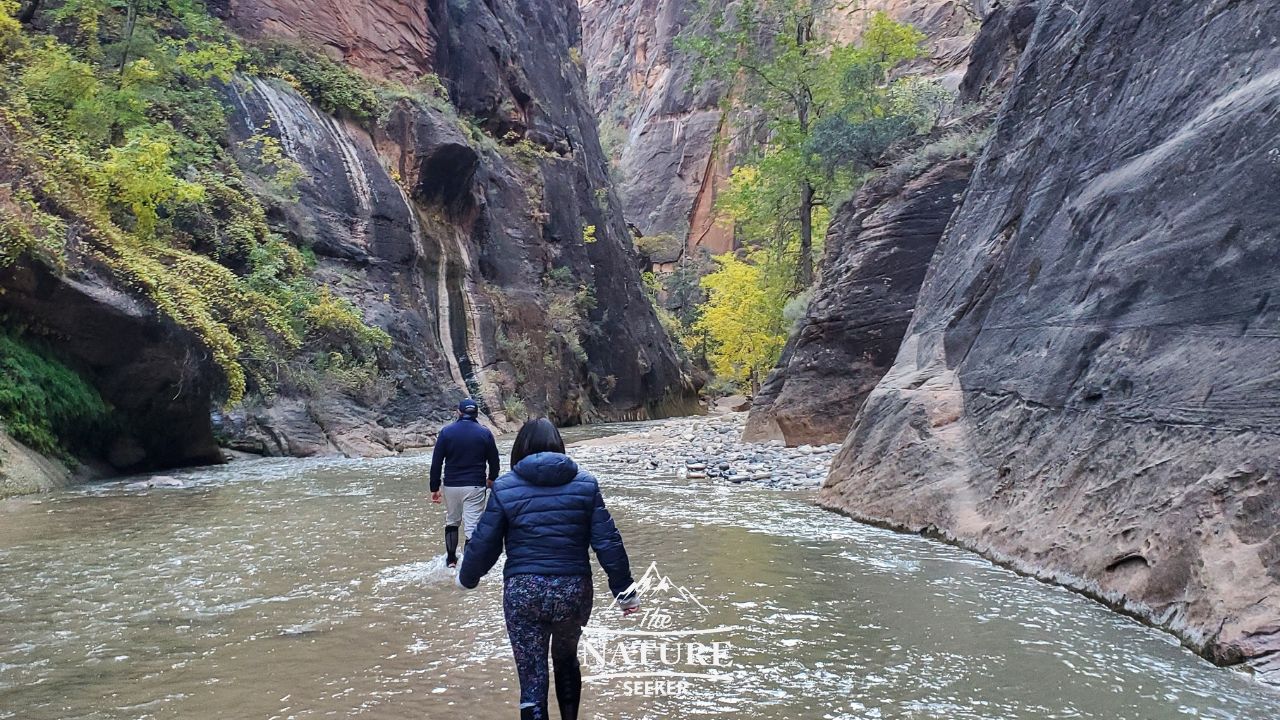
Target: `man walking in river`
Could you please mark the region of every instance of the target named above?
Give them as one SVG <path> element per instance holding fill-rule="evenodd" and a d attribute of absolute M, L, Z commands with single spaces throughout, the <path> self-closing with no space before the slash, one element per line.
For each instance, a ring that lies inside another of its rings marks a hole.
<path fill-rule="evenodd" d="M 464 529 L 465 539 L 469 541 L 485 508 L 488 488 L 492 486 L 499 473 L 500 463 L 496 442 L 491 432 L 478 422 L 478 405 L 474 399 L 466 398 L 459 403 L 457 420 L 443 428 L 438 435 L 433 453 L 430 475 L 431 501 L 436 504 L 444 502 L 446 511 L 445 530 L 446 562 L 449 567 L 456 567 L 459 529 L 460 524 Z"/>

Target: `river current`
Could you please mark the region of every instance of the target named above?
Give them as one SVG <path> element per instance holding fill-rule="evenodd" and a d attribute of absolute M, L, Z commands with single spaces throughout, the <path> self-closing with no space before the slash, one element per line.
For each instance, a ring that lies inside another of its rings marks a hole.
<path fill-rule="evenodd" d="M 175 474 L 186 487 L 137 489 L 119 482 L 0 503 L 0 719 L 415 718 L 434 720 L 516 717 L 517 684 L 501 614 L 500 578 L 495 570 L 474 593 L 456 589 L 441 560 L 441 509 L 426 502 L 427 456 L 378 460 L 261 460 Z M 588 666 L 583 719 L 748 718 L 800 720 L 1074 718 L 1280 718 L 1280 695 L 1238 672 L 1214 667 L 1162 634 L 1070 592 L 1028 579 L 945 544 L 857 524 L 814 507 L 812 494 L 649 476 L 636 465 L 612 464 L 585 447 L 578 454 L 599 476 L 639 577 L 650 566 L 667 581 L 646 597 L 647 608 L 669 616 L 669 626 L 620 616 L 608 603 L 603 574 L 596 572 L 596 610 L 589 633 L 607 664 Z M 700 645 L 673 683 L 661 659 L 640 667 L 617 646 L 624 639 L 666 638 Z M 723 652 L 717 663 L 697 654 L 714 644 Z"/>

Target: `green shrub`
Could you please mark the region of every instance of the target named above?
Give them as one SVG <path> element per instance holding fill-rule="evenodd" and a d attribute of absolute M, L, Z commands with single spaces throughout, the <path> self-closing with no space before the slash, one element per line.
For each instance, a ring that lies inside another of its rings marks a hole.
<path fill-rule="evenodd" d="M 665 260 L 673 259 L 678 256 L 685 242 L 683 238 L 670 233 L 657 234 L 642 236 L 635 239 L 635 245 L 640 252 L 652 258 L 661 258 Z"/>
<path fill-rule="evenodd" d="M 948 133 L 896 160 L 892 166 L 885 171 L 888 178 L 897 185 L 902 185 L 924 170 L 945 161 L 966 157 L 976 158 L 982 151 L 991 137 L 993 130 L 989 127 L 976 128 L 964 127 Z"/>
<path fill-rule="evenodd" d="M 550 287 L 558 287 L 573 288 L 577 283 L 577 279 L 572 268 L 568 266 L 557 266 L 548 271 L 545 275 L 544 282 Z"/>
<path fill-rule="evenodd" d="M 521 398 L 514 396 L 503 399 L 503 411 L 509 420 L 514 421 L 522 421 L 528 418 L 528 411 L 525 403 Z"/>
<path fill-rule="evenodd" d="M 348 300 L 335 294 L 326 286 L 321 288 L 315 300 L 305 312 L 310 334 L 322 339 L 328 347 L 344 347 L 356 355 L 391 347 L 391 337 L 380 328 L 367 325 L 360 317 L 358 309 Z"/>
<path fill-rule="evenodd" d="M 279 77 L 292 85 L 326 112 L 337 114 L 345 113 L 361 121 L 376 121 L 385 113 L 386 108 L 374 85 L 362 76 L 323 54 L 297 45 L 274 42 L 261 44 L 255 49 L 254 60 L 262 72 Z"/>
<path fill-rule="evenodd" d="M 21 442 L 41 453 L 71 459 L 71 452 L 93 448 L 99 443 L 109 422 L 110 410 L 96 390 L 74 371 L 59 362 L 48 354 L 5 332 L 0 332 L 0 419 L 8 433 Z"/>

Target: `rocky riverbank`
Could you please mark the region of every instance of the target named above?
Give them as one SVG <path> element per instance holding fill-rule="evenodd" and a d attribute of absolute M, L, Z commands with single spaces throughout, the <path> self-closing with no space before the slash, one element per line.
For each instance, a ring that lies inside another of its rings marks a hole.
<path fill-rule="evenodd" d="M 754 443 L 741 440 L 747 417 L 747 412 L 734 412 L 721 415 L 673 419 L 653 424 L 634 432 L 575 443 L 569 452 L 581 463 L 596 473 L 643 471 L 648 474 L 680 476 L 690 479 L 739 484 L 750 483 L 781 489 L 818 489 L 828 473 L 832 458 L 839 444 L 785 448 L 781 441 Z"/>

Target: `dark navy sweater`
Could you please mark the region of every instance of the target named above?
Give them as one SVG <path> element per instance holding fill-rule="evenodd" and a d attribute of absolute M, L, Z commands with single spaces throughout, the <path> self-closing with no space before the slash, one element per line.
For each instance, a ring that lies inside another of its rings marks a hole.
<path fill-rule="evenodd" d="M 440 489 L 443 468 L 443 485 L 451 487 L 484 486 L 489 481 L 497 478 L 500 468 L 498 449 L 492 433 L 474 418 L 465 417 L 441 429 L 437 438 L 433 453 L 430 475 L 430 490 L 434 492 Z"/>
<path fill-rule="evenodd" d="M 522 459 L 513 470 L 497 480 L 485 511 L 468 545 L 458 577 L 463 586 L 473 588 L 494 565 L 506 546 L 505 577 L 527 574 L 590 576 L 591 570 L 588 551 L 592 549 L 608 576 L 610 589 L 616 597 L 628 592 L 634 583 L 622 539 L 604 503 L 596 479 L 588 473 L 581 471 L 570 457 L 557 453 L 538 453 Z"/>

